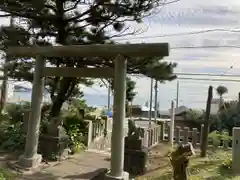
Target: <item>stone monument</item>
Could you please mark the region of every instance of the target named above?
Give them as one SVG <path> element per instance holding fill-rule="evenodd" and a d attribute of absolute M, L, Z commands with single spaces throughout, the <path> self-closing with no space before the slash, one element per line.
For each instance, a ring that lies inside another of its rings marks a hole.
<path fill-rule="evenodd" d="M 124 163 L 124 170 L 130 174 L 133 175 L 142 175 L 146 172 L 146 168 L 148 153 L 148 147 L 144 147 L 143 143 L 144 131 L 142 128 L 136 126 L 134 122 L 135 121 L 129 120 L 128 124 L 129 128 L 128 136 L 126 137 L 125 138 L 125 144 Z"/>
<path fill-rule="evenodd" d="M 232 170 L 234 174 L 240 174 L 240 152 L 239 154 L 240 150 L 240 127 L 234 127 L 233 130 L 233 134 L 232 138 L 233 136 L 232 145 Z"/>
<path fill-rule="evenodd" d="M 191 143 L 187 143 L 189 144 L 181 144 L 177 147 L 175 151 L 172 152 L 169 156 L 170 160 L 173 170 L 173 179 L 176 180 L 187 180 L 187 169 L 189 161 L 189 156 L 191 156 L 195 154 Z"/>
<path fill-rule="evenodd" d="M 45 134 L 41 134 L 40 137 L 40 145 L 39 149 L 45 158 L 50 159 L 55 158 L 57 158 L 52 156 L 59 156 L 57 157 L 61 160 L 67 158 L 68 154 L 68 137 L 63 126 L 63 121 L 59 118 L 61 117 L 54 117 L 56 118 L 52 118 L 50 123 L 48 127 L 47 128 L 47 133 Z"/>

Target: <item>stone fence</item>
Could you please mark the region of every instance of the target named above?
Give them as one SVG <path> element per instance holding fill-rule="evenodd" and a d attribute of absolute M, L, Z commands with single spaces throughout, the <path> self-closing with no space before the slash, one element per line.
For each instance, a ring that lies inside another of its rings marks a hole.
<path fill-rule="evenodd" d="M 142 128 L 144 133 L 143 134 L 142 139 L 143 137 L 144 146 L 150 148 L 156 146 L 159 142 L 164 141 L 169 141 L 169 137 L 170 129 L 166 122 L 164 122 L 157 125 L 152 125 L 152 127 L 148 128 Z M 174 138 L 174 143 L 182 143 L 187 144 L 185 143 L 191 142 L 193 146 L 195 148 L 200 146 L 202 137 L 203 130 L 204 126 L 202 125 L 200 129 L 195 128 L 189 129 L 191 128 L 187 127 L 182 128 L 177 126 L 174 131 L 174 135 L 173 140 Z M 211 136 L 209 136 L 208 143 L 209 146 L 215 146 L 231 148 L 232 146 L 232 140 L 227 138 L 225 138 L 217 140 L 217 146 L 216 143 Z M 215 140 L 218 137 L 214 137 Z"/>
<path fill-rule="evenodd" d="M 153 147 L 159 143 L 162 139 L 163 135 L 162 137 L 161 130 L 161 125 L 159 125 L 146 129 L 144 129 L 144 131 L 143 142 L 145 147 Z"/>
<path fill-rule="evenodd" d="M 174 133 L 174 142 L 177 143 L 182 143 L 187 144 L 185 143 L 191 142 L 193 146 L 195 148 L 200 146 L 202 142 L 201 143 L 203 132 L 204 132 L 203 130 L 204 126 L 202 124 L 200 131 L 196 128 L 193 128 L 191 129 L 187 127 L 184 127 L 182 130 L 180 127 L 176 127 Z M 225 138 L 217 140 L 218 144 L 214 144 L 214 141 L 212 137 L 210 136 L 209 135 L 208 142 L 208 146 L 214 146 L 231 148 L 232 146 L 232 140 L 227 138 Z M 167 132 L 167 134 L 165 133 L 163 140 L 165 141 L 169 141 L 169 133 L 170 131 L 168 127 L 167 127 L 168 129 L 164 132 Z M 215 140 L 218 137 L 214 137 Z"/>
<path fill-rule="evenodd" d="M 86 147 L 89 147 L 91 143 L 100 138 L 106 136 L 110 129 L 111 123 L 111 121 L 107 118 L 103 119 L 97 118 L 94 120 L 86 120 L 84 121 L 88 123 L 88 130 L 86 135 L 85 136 L 85 143 Z"/>

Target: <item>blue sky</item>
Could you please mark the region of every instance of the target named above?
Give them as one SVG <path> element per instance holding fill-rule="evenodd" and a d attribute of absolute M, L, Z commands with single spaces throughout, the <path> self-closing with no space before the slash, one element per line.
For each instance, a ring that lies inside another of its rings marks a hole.
<path fill-rule="evenodd" d="M 240 46 L 240 1 L 236 0 L 227 1 L 225 0 L 203 0 L 199 1 L 187 0 L 181 0 L 178 2 L 167 5 L 160 9 L 152 15 L 144 20 L 141 24 L 131 23 L 132 29 L 140 29 L 144 31 L 142 34 L 135 36 L 126 36 L 116 40 L 123 43 L 127 41 L 134 43 L 139 43 L 168 42 L 171 47 L 194 46 L 225 45 L 231 45 Z M 195 73 L 240 74 L 240 56 L 239 49 L 227 48 L 219 49 L 170 49 L 170 53 L 169 57 L 164 58 L 164 60 L 179 63 L 174 72 Z M 240 85 L 236 82 L 222 82 L 200 81 L 180 80 L 180 89 L 179 93 L 180 105 L 185 105 L 192 108 L 205 108 L 205 104 L 207 97 L 208 86 L 211 85 L 215 88 L 219 85 L 224 85 L 228 87 L 229 93 L 225 95 L 225 99 L 236 99 L 237 94 L 240 90 Z M 172 81 L 160 85 L 159 90 L 160 109 L 169 109 L 171 100 L 176 99 L 176 81 Z M 146 78 L 133 79 L 137 82 L 137 89 L 138 94 L 133 102 L 136 104 L 142 104 L 148 100 L 150 91 L 150 80 Z M 215 32 L 181 36 L 163 37 L 157 37 L 155 36 L 177 33 L 198 31 L 210 29 L 230 29 L 239 30 L 238 32 L 215 31 Z M 96 85 L 92 88 L 84 88 L 84 91 L 89 94 L 99 94 L 103 95 L 107 94 L 107 90 Z M 195 76 L 197 79 L 202 77 Z M 217 98 L 216 93 L 213 97 Z M 152 36 L 154 38 L 146 38 Z M 146 37 L 144 38 L 137 38 L 139 37 Z"/>

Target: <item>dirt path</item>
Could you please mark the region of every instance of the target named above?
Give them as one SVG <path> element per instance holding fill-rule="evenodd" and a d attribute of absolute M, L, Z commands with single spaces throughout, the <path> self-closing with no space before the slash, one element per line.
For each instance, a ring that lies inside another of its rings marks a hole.
<path fill-rule="evenodd" d="M 136 177 L 136 180 L 145 180 L 146 178 L 151 179 L 155 177 L 158 177 L 160 172 L 164 172 L 170 168 L 171 168 L 171 166 L 167 155 L 168 155 L 170 148 L 169 144 L 167 143 L 163 143 L 159 144 L 155 147 L 149 152 L 148 163 L 147 168 L 147 172 L 146 174 L 142 176 Z"/>

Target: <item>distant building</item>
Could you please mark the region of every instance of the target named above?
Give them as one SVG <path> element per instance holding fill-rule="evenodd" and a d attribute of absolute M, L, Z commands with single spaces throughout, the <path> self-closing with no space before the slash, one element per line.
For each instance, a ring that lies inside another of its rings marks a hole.
<path fill-rule="evenodd" d="M 211 106 L 211 114 L 217 114 L 219 110 L 221 103 L 221 99 L 212 99 Z M 223 102 L 222 103 L 223 105 Z"/>
<path fill-rule="evenodd" d="M 199 125 L 192 121 L 187 119 L 186 116 L 187 111 L 190 111 L 188 110 L 190 109 L 185 106 L 180 106 L 177 108 L 175 108 L 175 127 L 179 126 L 182 130 L 185 127 L 189 127 L 190 129 L 195 128 L 199 128 Z M 160 111 L 160 118 L 171 118 L 171 109 L 167 110 L 169 111 Z"/>
<path fill-rule="evenodd" d="M 176 108 L 175 109 L 175 120 L 183 120 L 186 113 L 186 112 L 190 109 L 185 106 L 181 106 Z M 171 118 L 171 109 L 167 110 L 169 111 L 160 111 L 160 118 Z"/>
<path fill-rule="evenodd" d="M 136 105 L 133 105 L 129 106 L 131 112 L 131 116 L 134 117 L 145 117 L 145 118 L 149 117 L 149 114 L 150 108 L 146 106 Z M 152 117 L 154 117 L 155 113 L 155 109 L 153 108 L 151 109 Z M 158 118 L 159 116 L 159 111 L 157 112 L 158 114 Z"/>

